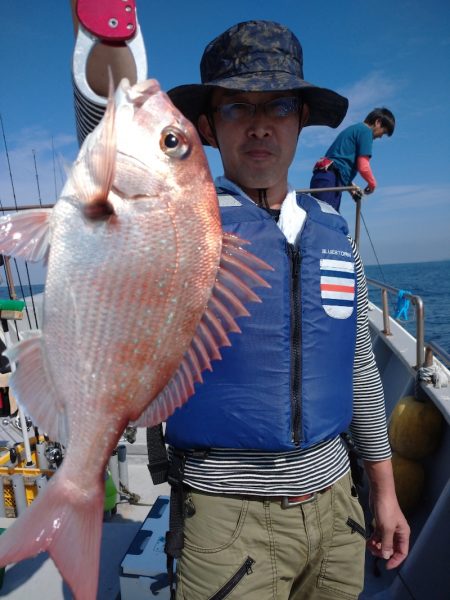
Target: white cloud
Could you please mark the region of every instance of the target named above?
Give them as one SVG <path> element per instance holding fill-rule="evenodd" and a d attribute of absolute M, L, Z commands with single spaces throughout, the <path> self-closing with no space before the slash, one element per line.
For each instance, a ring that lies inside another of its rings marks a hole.
<path fill-rule="evenodd" d="M 349 109 L 345 121 L 348 122 L 354 122 L 363 119 L 374 107 L 386 105 L 405 84 L 399 79 L 393 80 L 381 71 L 373 71 L 360 80 L 339 91 L 349 99 Z"/>
<path fill-rule="evenodd" d="M 77 145 L 74 135 L 58 134 L 52 137 L 48 131 L 39 127 L 34 127 L 22 130 L 7 139 L 9 160 L 16 199 L 19 204 L 28 204 L 37 202 L 39 197 L 38 186 L 36 175 L 39 182 L 40 195 L 43 203 L 50 203 L 55 200 L 66 178 L 66 165 L 70 163 L 75 156 Z M 7 160 L 6 153 L 3 148 L 0 154 L 0 199 L 3 206 L 13 206 L 15 202 Z"/>
<path fill-rule="evenodd" d="M 365 223 L 361 222 L 361 253 L 364 261 L 368 264 L 376 263 L 375 252 L 381 264 L 408 262 L 415 262 L 450 259 L 450 183 L 426 185 L 404 185 L 380 187 L 373 196 L 363 199 L 362 212 Z M 341 206 L 342 214 L 348 221 L 350 230 L 353 234 L 355 209 L 348 197 L 344 196 Z M 372 240 L 375 251 L 369 241 Z"/>
<path fill-rule="evenodd" d="M 340 131 L 351 124 L 362 121 L 373 108 L 387 105 L 404 86 L 404 82 L 398 79 L 394 80 L 381 71 L 373 71 L 364 76 L 363 78 L 337 91 L 349 99 L 349 108 L 346 116 L 342 124 L 335 130 L 330 128 L 313 126 L 305 128 L 302 133 L 300 144 L 307 148 L 316 147 L 321 147 L 324 153 Z"/>

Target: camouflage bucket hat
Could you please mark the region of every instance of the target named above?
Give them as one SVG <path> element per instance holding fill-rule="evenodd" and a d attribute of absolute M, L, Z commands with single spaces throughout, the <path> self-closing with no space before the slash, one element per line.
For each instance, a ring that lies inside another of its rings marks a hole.
<path fill-rule="evenodd" d="M 325 125 L 335 128 L 342 122 L 348 107 L 348 99 L 328 89 L 319 87 L 305 81 L 303 77 L 303 52 L 299 41 L 289 29 L 275 22 L 258 20 L 240 23 L 230 28 L 208 44 L 203 54 L 200 66 L 202 84 L 182 85 L 171 89 L 168 94 L 175 105 L 196 126 L 200 114 L 207 112 L 210 92 L 215 87 L 247 91 L 281 91 L 294 90 L 299 91 L 309 107 L 310 115 L 306 125 Z"/>

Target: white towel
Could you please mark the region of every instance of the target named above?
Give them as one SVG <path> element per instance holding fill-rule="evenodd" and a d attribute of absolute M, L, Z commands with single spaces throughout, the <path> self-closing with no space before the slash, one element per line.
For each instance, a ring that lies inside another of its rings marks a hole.
<path fill-rule="evenodd" d="M 289 185 L 288 188 L 288 193 L 282 205 L 278 222 L 278 226 L 285 236 L 290 244 L 294 244 L 303 227 L 306 217 L 306 213 L 297 203 L 295 189 Z M 253 202 L 239 187 L 224 176 L 220 176 L 215 179 L 215 185 L 245 197 Z"/>
<path fill-rule="evenodd" d="M 289 243 L 294 244 L 298 236 L 301 232 L 306 218 L 306 211 L 297 205 L 296 192 L 290 185 L 288 193 L 282 204 L 280 215 L 278 222 L 278 226 L 286 237 Z"/>

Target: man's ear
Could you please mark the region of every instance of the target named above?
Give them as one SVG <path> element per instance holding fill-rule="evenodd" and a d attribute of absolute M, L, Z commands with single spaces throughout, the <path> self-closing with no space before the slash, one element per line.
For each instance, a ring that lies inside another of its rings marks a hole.
<path fill-rule="evenodd" d="M 212 131 L 211 126 L 207 117 L 202 113 L 199 118 L 197 123 L 198 129 L 203 137 L 205 138 L 212 147 L 217 148 L 217 143 L 216 138 Z"/>
<path fill-rule="evenodd" d="M 304 103 L 302 107 L 302 110 L 299 116 L 299 123 L 298 136 L 297 140 L 299 138 L 302 130 L 305 125 L 308 121 L 309 117 L 309 106 Z"/>
<path fill-rule="evenodd" d="M 304 103 L 302 109 L 302 111 L 300 115 L 300 130 L 304 127 L 307 122 L 308 122 L 310 113 L 308 105 Z"/>

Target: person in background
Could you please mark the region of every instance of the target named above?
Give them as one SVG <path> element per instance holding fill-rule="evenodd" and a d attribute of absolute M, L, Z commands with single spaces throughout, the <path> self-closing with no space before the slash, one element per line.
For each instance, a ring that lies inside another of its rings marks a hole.
<path fill-rule="evenodd" d="M 318 160 L 314 166 L 310 184 L 310 188 L 330 188 L 354 185 L 353 180 L 357 173 L 366 181 L 367 185 L 364 190 L 365 195 L 373 193 L 377 184 L 370 166 L 372 151 L 373 140 L 381 138 L 385 135 L 392 136 L 395 128 L 395 118 L 392 112 L 386 108 L 376 108 L 368 114 L 363 123 L 357 123 L 346 128 L 338 135 L 327 151 L 324 157 Z M 326 191 L 322 192 L 312 192 L 313 196 L 331 205 L 335 210 L 339 211 L 342 193 L 341 191 Z M 361 193 L 357 191 L 351 193 L 355 199 L 361 198 Z"/>
<path fill-rule="evenodd" d="M 181 522 L 173 522 L 165 544 L 170 556 L 177 556 L 177 585 L 171 597 L 193 600 L 216 598 L 259 600 L 357 598 L 363 586 L 365 538 L 364 516 L 350 472 L 348 450 L 340 434 L 349 429 L 363 461 L 369 481 L 374 528 L 367 544 L 373 555 L 385 559 L 388 570 L 399 565 L 408 554 L 409 528 L 396 499 L 386 426 L 383 391 L 372 351 L 368 322 L 368 299 L 362 263 L 343 218 L 310 196 L 295 193 L 287 178 L 302 128 L 311 125 L 338 126 L 346 114 L 348 100 L 332 91 L 304 81 L 302 48 L 296 36 L 284 26 L 270 21 L 249 21 L 235 25 L 207 45 L 201 63 L 201 84 L 183 85 L 168 91 L 173 102 L 197 127 L 203 143 L 219 149 L 225 173 L 216 182 L 224 229 L 251 242 L 251 251 L 274 267 L 263 275 L 272 287 L 260 290 L 261 304 L 252 304 L 250 319 L 239 319 L 242 335 L 232 335 L 232 347 L 226 349 L 183 408 L 175 412 L 166 423 L 166 440 L 170 445 L 172 507 L 181 497 Z M 348 289 L 345 295 L 334 291 L 335 276 Z"/>

